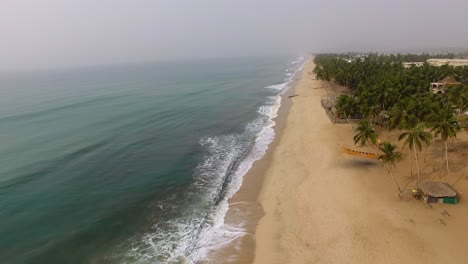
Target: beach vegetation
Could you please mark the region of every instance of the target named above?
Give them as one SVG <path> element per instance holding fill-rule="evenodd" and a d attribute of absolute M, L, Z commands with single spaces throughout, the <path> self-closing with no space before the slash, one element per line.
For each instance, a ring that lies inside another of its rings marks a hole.
<path fill-rule="evenodd" d="M 408 146 L 409 149 L 413 151 L 414 157 L 416 162 L 417 172 L 417 187 L 419 187 L 420 181 L 420 170 L 418 161 L 419 157 L 418 152 L 422 151 L 422 144 L 425 144 L 427 147 L 432 141 L 432 133 L 425 131 L 425 126 L 423 122 L 417 126 L 399 135 L 399 140 L 405 139 L 403 146 Z"/>
<path fill-rule="evenodd" d="M 382 165 L 385 165 L 389 174 L 391 175 L 392 179 L 396 185 L 400 195 L 402 191 L 402 190 L 392 171 L 392 167 L 396 167 L 396 163 L 402 159 L 402 155 L 400 152 L 396 151 L 397 146 L 387 141 L 385 141 L 379 146 L 379 150 L 383 153 L 378 156 L 378 158 L 382 163 Z"/>
<path fill-rule="evenodd" d="M 356 129 L 356 133 L 354 137 L 354 141 L 356 145 L 364 146 L 369 144 L 370 142 L 373 146 L 377 144 L 377 135 L 371 123 L 368 119 L 362 119 L 358 124 L 358 125 Z"/>
<path fill-rule="evenodd" d="M 347 119 L 360 117 L 359 114 L 360 112 L 358 103 L 354 97 L 347 95 L 341 95 L 337 100 L 335 107 L 336 108 L 336 112 L 338 115 Z"/>
<path fill-rule="evenodd" d="M 423 145 L 427 147 L 433 139 L 440 137 L 444 144 L 445 170 L 450 174 L 448 158 L 448 141 L 455 138 L 461 121 L 467 123 L 467 118 L 465 113 L 468 109 L 468 66 L 455 67 L 450 65 L 434 66 L 424 61 L 431 58 L 446 58 L 451 54 L 438 54 L 434 55 L 424 54 L 417 55 L 411 54 L 393 54 L 387 55 L 372 53 L 368 54 L 356 53 L 346 54 L 319 54 L 314 59 L 315 67 L 314 72 L 318 79 L 332 82 L 349 88 L 350 94 L 341 95 L 336 102 L 335 108 L 339 116 L 364 118 L 358 124 L 353 141 L 359 145 L 376 144 L 377 138 L 374 128 L 374 124 L 390 131 L 394 130 L 399 131 L 400 140 L 404 140 L 404 144 L 415 157 L 418 174 L 417 185 L 420 180 L 419 166 L 417 157 Z M 431 83 L 437 82 L 449 76 L 461 84 L 445 86 L 445 92 L 436 94 L 431 91 Z M 424 62 L 417 65 L 405 66 L 402 62 Z M 411 176 L 413 166 L 411 158 Z"/>
<path fill-rule="evenodd" d="M 446 167 L 447 176 L 449 177 L 450 174 L 448 156 L 448 139 L 456 137 L 457 132 L 459 129 L 458 122 L 453 113 L 447 109 L 441 109 L 440 111 L 431 116 L 432 120 L 432 127 L 431 131 L 433 132 L 435 137 L 440 135 L 441 139 L 444 143 L 445 151 L 444 160 Z"/>

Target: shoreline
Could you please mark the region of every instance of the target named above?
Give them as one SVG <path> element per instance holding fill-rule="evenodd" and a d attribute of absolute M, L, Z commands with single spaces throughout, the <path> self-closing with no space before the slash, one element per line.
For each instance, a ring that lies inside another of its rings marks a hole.
<path fill-rule="evenodd" d="M 276 117 L 272 120 L 276 123 L 273 127 L 275 134 L 273 141 L 269 144 L 265 154 L 262 158 L 254 162 L 251 169 L 244 175 L 242 184 L 240 188 L 233 197 L 228 200 L 229 208 L 225 217 L 225 222 L 232 226 L 241 226 L 247 234 L 233 241 L 228 246 L 220 248 L 209 256 L 209 263 L 221 263 L 226 262 L 237 264 L 242 264 L 253 263 L 255 251 L 255 233 L 258 222 L 264 215 L 263 209 L 261 205 L 258 201 L 261 187 L 264 181 L 264 175 L 270 163 L 272 152 L 277 144 L 282 132 L 285 127 L 288 114 L 291 107 L 293 98 L 289 98 L 288 95 L 295 94 L 295 88 L 304 72 L 304 68 L 295 73 L 294 77 L 290 82 L 290 87 L 281 95 L 281 103 Z M 308 63 L 305 59 L 304 65 Z"/>

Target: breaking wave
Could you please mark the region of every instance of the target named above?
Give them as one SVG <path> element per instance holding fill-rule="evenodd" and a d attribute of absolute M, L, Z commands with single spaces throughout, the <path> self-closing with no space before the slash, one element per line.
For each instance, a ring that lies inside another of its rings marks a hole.
<path fill-rule="evenodd" d="M 155 207 L 159 210 L 160 215 L 157 222 L 145 234 L 133 237 L 129 242 L 122 244 L 125 254 L 117 259 L 124 259 L 123 263 L 195 263 L 202 260 L 208 260 L 209 254 L 241 237 L 247 234 L 242 226 L 233 226 L 225 223 L 225 217 L 229 207 L 228 201 L 238 191 L 242 184 L 243 178 L 255 162 L 264 156 L 270 143 L 274 140 L 275 134 L 274 128 L 275 122 L 282 99 L 281 95 L 288 89 L 296 74 L 301 71 L 305 58 L 301 57 L 290 63 L 285 71 L 285 82 L 264 87 L 271 90 L 272 94 L 266 97 L 266 103 L 257 109 L 258 117 L 245 126 L 242 133 L 201 138 L 200 143 L 205 153 L 205 157 L 195 170 L 193 175 L 194 183 L 185 190 L 159 202 Z"/>

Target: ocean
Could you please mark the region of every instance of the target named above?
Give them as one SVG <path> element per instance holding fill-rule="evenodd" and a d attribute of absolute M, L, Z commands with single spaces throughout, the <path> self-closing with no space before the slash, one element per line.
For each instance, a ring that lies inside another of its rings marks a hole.
<path fill-rule="evenodd" d="M 305 58 L 277 57 L 253 57 L 130 65 L 101 66 L 0 75 L 0 263 L 186 263 L 209 262 L 209 253 L 242 235 L 242 230 L 224 225 L 224 217 L 229 207 L 227 200 L 240 188 L 243 178 L 254 162 L 263 156 L 274 137 L 274 123 L 284 93 L 302 68 Z"/>

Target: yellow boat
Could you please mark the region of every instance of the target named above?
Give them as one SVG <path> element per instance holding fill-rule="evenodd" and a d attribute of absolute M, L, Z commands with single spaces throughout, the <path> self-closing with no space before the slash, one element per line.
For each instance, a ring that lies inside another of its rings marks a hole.
<path fill-rule="evenodd" d="M 376 159 L 378 158 L 377 154 L 369 152 L 358 151 L 354 150 L 344 147 L 343 146 L 343 150 L 346 154 L 358 156 L 372 159 Z"/>

